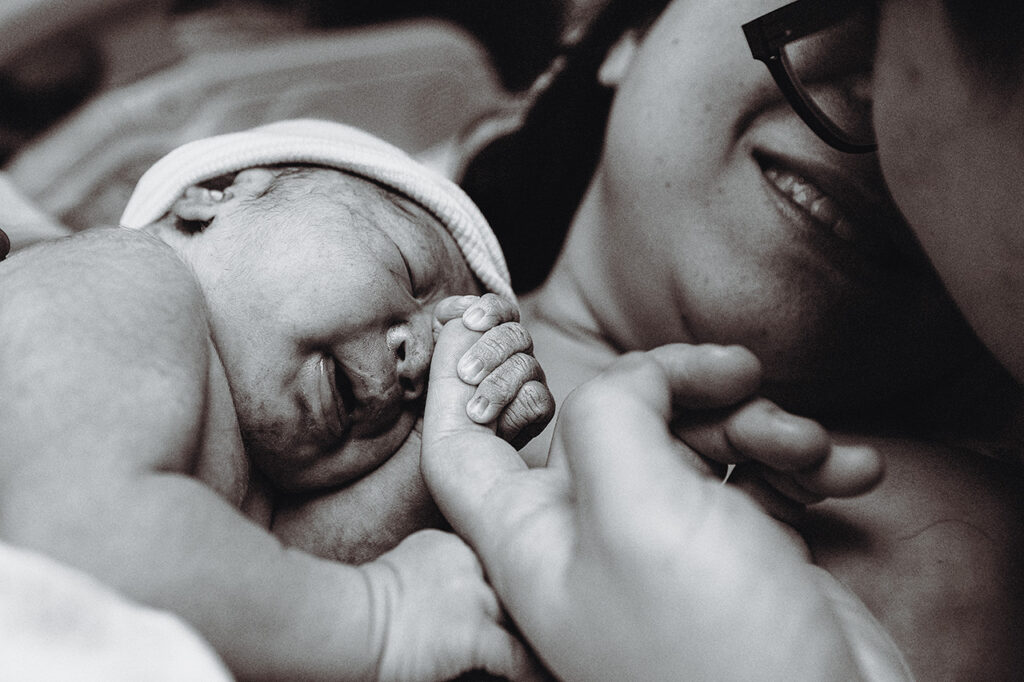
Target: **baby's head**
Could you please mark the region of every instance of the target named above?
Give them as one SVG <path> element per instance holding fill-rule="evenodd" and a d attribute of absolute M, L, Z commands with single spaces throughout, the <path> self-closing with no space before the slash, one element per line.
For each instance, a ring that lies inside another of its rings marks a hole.
<path fill-rule="evenodd" d="M 511 297 L 504 261 L 485 222 L 455 186 L 423 168 L 397 150 L 346 126 L 316 121 L 297 121 L 191 143 L 161 160 L 142 178 L 121 222 L 127 227 L 151 226 L 193 269 L 206 298 L 214 344 L 225 367 L 248 454 L 276 485 L 290 492 L 340 485 L 373 470 L 398 449 L 417 420 L 433 347 L 433 306 L 445 296 L 490 290 Z"/>

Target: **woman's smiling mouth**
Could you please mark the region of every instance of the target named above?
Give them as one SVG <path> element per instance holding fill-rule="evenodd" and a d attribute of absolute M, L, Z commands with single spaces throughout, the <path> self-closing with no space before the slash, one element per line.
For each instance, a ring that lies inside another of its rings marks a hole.
<path fill-rule="evenodd" d="M 803 176 L 777 166 L 771 165 L 763 168 L 763 174 L 778 192 L 808 214 L 811 218 L 827 227 L 839 237 L 845 240 L 855 239 L 855 232 L 851 223 L 836 202 Z"/>

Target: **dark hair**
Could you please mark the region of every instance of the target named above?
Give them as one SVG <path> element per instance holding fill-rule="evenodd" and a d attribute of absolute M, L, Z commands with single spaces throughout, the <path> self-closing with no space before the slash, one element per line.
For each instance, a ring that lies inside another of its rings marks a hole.
<path fill-rule="evenodd" d="M 496 232 L 509 264 L 513 286 L 519 293 L 531 290 L 543 281 L 556 258 L 570 222 L 595 169 L 603 144 L 603 137 L 613 93 L 598 82 L 597 75 L 607 52 L 628 28 L 646 28 L 670 0 L 609 0 L 581 30 L 565 38 L 563 50 L 539 81 L 526 113 L 514 131 L 494 140 L 473 156 L 459 178 L 461 186 L 480 208 Z"/>
<path fill-rule="evenodd" d="M 942 0 L 952 27 L 972 67 L 982 75 L 988 75 L 996 86 L 1015 87 L 1024 82 L 1024 5 L 1021 0 Z"/>

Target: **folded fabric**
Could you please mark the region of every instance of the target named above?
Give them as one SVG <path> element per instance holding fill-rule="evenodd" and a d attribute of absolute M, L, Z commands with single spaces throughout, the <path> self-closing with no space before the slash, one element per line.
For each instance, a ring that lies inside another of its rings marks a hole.
<path fill-rule="evenodd" d="M 8 245 L 11 249 L 16 250 L 37 242 L 69 235 L 71 231 L 39 208 L 16 186 L 7 173 L 0 171 L 0 231 L 6 232 L 9 241 Z M 0 256 L 3 252 L 4 238 L 0 236 Z"/>
<path fill-rule="evenodd" d="M 120 220 L 123 227 L 139 228 L 160 219 L 188 187 L 219 176 L 253 167 L 291 163 L 312 164 L 334 168 L 375 181 L 413 200 L 437 218 L 451 234 L 473 272 L 487 290 L 515 300 L 506 264 L 497 239 L 479 210 L 458 186 L 438 173 L 415 161 L 403 151 L 359 129 L 329 121 L 303 119 L 278 122 L 245 131 L 201 139 L 179 147 L 155 163 L 140 179 Z"/>
<path fill-rule="evenodd" d="M 232 677 L 208 644 L 187 625 L 171 614 L 134 604 L 87 575 L 38 554 L 0 543 L 0 679 L 22 682 L 61 680 L 108 682 L 135 680 L 182 680 L 227 681 Z"/>

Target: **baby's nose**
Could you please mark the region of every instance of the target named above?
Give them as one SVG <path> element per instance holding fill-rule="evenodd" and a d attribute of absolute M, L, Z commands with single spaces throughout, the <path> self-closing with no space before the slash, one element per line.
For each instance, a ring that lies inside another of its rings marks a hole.
<path fill-rule="evenodd" d="M 404 322 L 397 324 L 389 330 L 387 337 L 388 346 L 395 355 L 397 376 L 404 400 L 417 400 L 425 390 L 433 349 L 433 335 L 431 325 L 431 315 L 425 311 L 414 315 Z"/>

